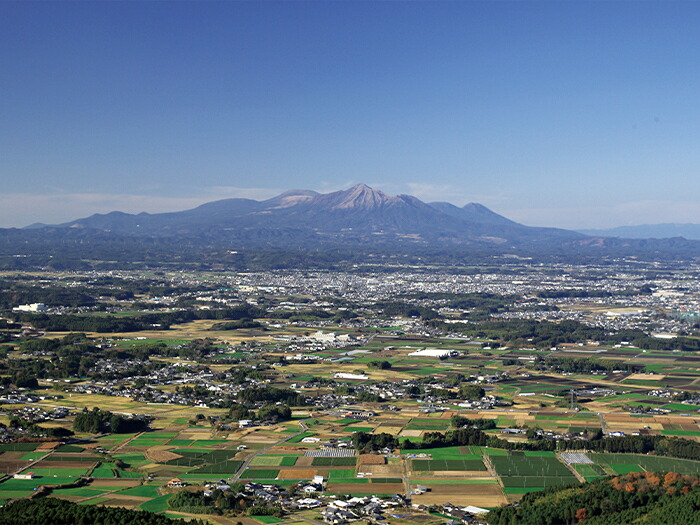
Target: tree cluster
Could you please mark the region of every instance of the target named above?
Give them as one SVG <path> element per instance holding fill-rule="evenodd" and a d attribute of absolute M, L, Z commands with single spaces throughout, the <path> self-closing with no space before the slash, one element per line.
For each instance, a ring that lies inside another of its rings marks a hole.
<path fill-rule="evenodd" d="M 150 419 L 146 418 L 127 417 L 102 410 L 95 406 L 91 411 L 86 408 L 82 412 L 76 415 L 73 428 L 77 432 L 81 432 L 93 434 L 104 433 L 129 433 L 146 431 L 149 427 Z"/>

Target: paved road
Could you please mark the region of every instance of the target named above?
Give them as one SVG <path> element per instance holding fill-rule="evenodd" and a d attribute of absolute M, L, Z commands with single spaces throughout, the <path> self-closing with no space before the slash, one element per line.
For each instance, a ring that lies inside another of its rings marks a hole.
<path fill-rule="evenodd" d="M 241 466 L 237 472 L 231 479 L 234 481 L 238 481 L 247 468 L 254 457 L 261 455 L 272 448 L 290 440 L 304 433 L 308 428 L 303 421 L 299 421 L 299 423 L 301 430 L 293 434 L 289 435 L 282 439 L 268 446 L 263 449 L 258 450 L 247 458 Z"/>

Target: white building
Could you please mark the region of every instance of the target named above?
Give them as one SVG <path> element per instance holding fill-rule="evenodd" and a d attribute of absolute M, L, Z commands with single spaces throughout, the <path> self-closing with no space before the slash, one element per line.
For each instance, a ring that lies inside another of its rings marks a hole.
<path fill-rule="evenodd" d="M 48 310 L 48 308 L 45 304 L 41 303 L 35 303 L 31 304 L 18 305 L 18 307 L 13 308 L 13 311 L 18 312 L 44 312 Z"/>
<path fill-rule="evenodd" d="M 422 349 L 408 354 L 409 356 L 430 357 L 443 358 L 456 357 L 460 353 L 454 350 L 442 349 Z"/>
<path fill-rule="evenodd" d="M 334 374 L 334 379 L 338 379 L 359 380 L 365 380 L 369 379 L 369 376 L 362 374 L 355 374 L 338 372 Z"/>

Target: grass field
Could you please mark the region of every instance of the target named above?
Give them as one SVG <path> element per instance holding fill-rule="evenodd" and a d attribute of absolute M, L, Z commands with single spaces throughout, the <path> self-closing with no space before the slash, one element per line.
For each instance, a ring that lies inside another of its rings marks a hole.
<path fill-rule="evenodd" d="M 577 465 L 572 465 L 577 472 L 586 478 L 589 478 L 601 476 L 605 476 L 606 474 L 599 465 L 583 464 L 575 464 Z"/>
<path fill-rule="evenodd" d="M 666 457 L 629 454 L 611 454 L 593 453 L 588 455 L 595 463 L 603 466 L 607 465 L 619 474 L 630 472 L 643 470 L 661 472 L 677 472 L 683 474 L 696 474 L 700 475 L 700 462 Z M 634 467 L 638 467 L 638 470 L 627 470 Z"/>
<path fill-rule="evenodd" d="M 499 476 L 504 477 L 512 476 L 523 477 L 535 476 L 542 477 L 556 477 L 573 478 L 573 474 L 560 462 L 556 458 L 550 457 L 533 457 L 510 455 L 512 456 L 504 456 L 492 457 L 491 460 Z"/>
<path fill-rule="evenodd" d="M 134 487 L 123 490 L 118 493 L 120 494 L 141 497 L 146 497 L 153 498 L 158 497 L 158 487 L 154 486 L 144 485 L 142 486 Z"/>
<path fill-rule="evenodd" d="M 276 516 L 258 516 L 252 515 L 253 518 L 261 523 L 266 524 L 275 524 L 284 521 L 283 519 L 275 517 Z"/>
<path fill-rule="evenodd" d="M 412 460 L 412 469 L 415 471 L 487 471 L 486 467 L 480 458 L 476 458 L 474 459 L 444 459 L 422 460 Z"/>
<path fill-rule="evenodd" d="M 574 476 L 570 474 L 568 477 L 561 476 L 559 477 L 522 476 L 516 476 L 502 477 L 501 479 L 504 487 L 514 487 L 527 488 L 536 487 L 541 489 L 553 486 L 567 485 L 570 484 L 578 485 L 579 483 Z"/>
<path fill-rule="evenodd" d="M 165 495 L 156 497 L 153 499 L 140 505 L 139 508 L 146 511 L 155 512 L 163 512 L 168 510 L 168 506 L 167 502 L 174 494 L 167 494 Z"/>
<path fill-rule="evenodd" d="M 428 449 L 410 450 L 401 450 L 402 455 L 403 454 L 415 455 L 422 454 L 430 455 L 434 459 L 444 459 L 454 457 L 460 458 L 463 454 L 460 447 L 449 447 Z"/>
<path fill-rule="evenodd" d="M 357 457 L 314 457 L 312 464 L 314 466 L 355 466 L 357 461 Z"/>
<path fill-rule="evenodd" d="M 283 456 L 256 456 L 251 460 L 250 465 L 253 466 L 280 466 L 284 458 Z"/>
<path fill-rule="evenodd" d="M 342 480 L 355 478 L 355 471 L 350 469 L 331 469 L 328 476 L 329 480 L 337 480 L 344 479 Z"/>
<path fill-rule="evenodd" d="M 276 479 L 279 473 L 279 469 L 248 469 L 241 475 L 241 479 Z"/>
<path fill-rule="evenodd" d="M 496 478 L 484 479 L 445 479 L 434 478 L 430 479 L 411 479 L 411 485 L 417 484 L 429 486 L 432 485 L 498 485 L 498 481 Z"/>
<path fill-rule="evenodd" d="M 214 474 L 235 474 L 240 468 L 243 463 L 244 462 L 235 460 L 233 461 L 222 461 L 215 463 L 209 464 L 192 471 L 194 473 L 198 473 L 205 474 L 209 473 Z"/>

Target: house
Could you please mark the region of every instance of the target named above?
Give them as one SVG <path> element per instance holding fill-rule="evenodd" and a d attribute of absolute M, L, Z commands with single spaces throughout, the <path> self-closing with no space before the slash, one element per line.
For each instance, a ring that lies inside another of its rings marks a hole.
<path fill-rule="evenodd" d="M 178 478 L 174 478 L 167 483 L 168 487 L 183 487 L 187 485 L 187 483 L 182 480 Z"/>

